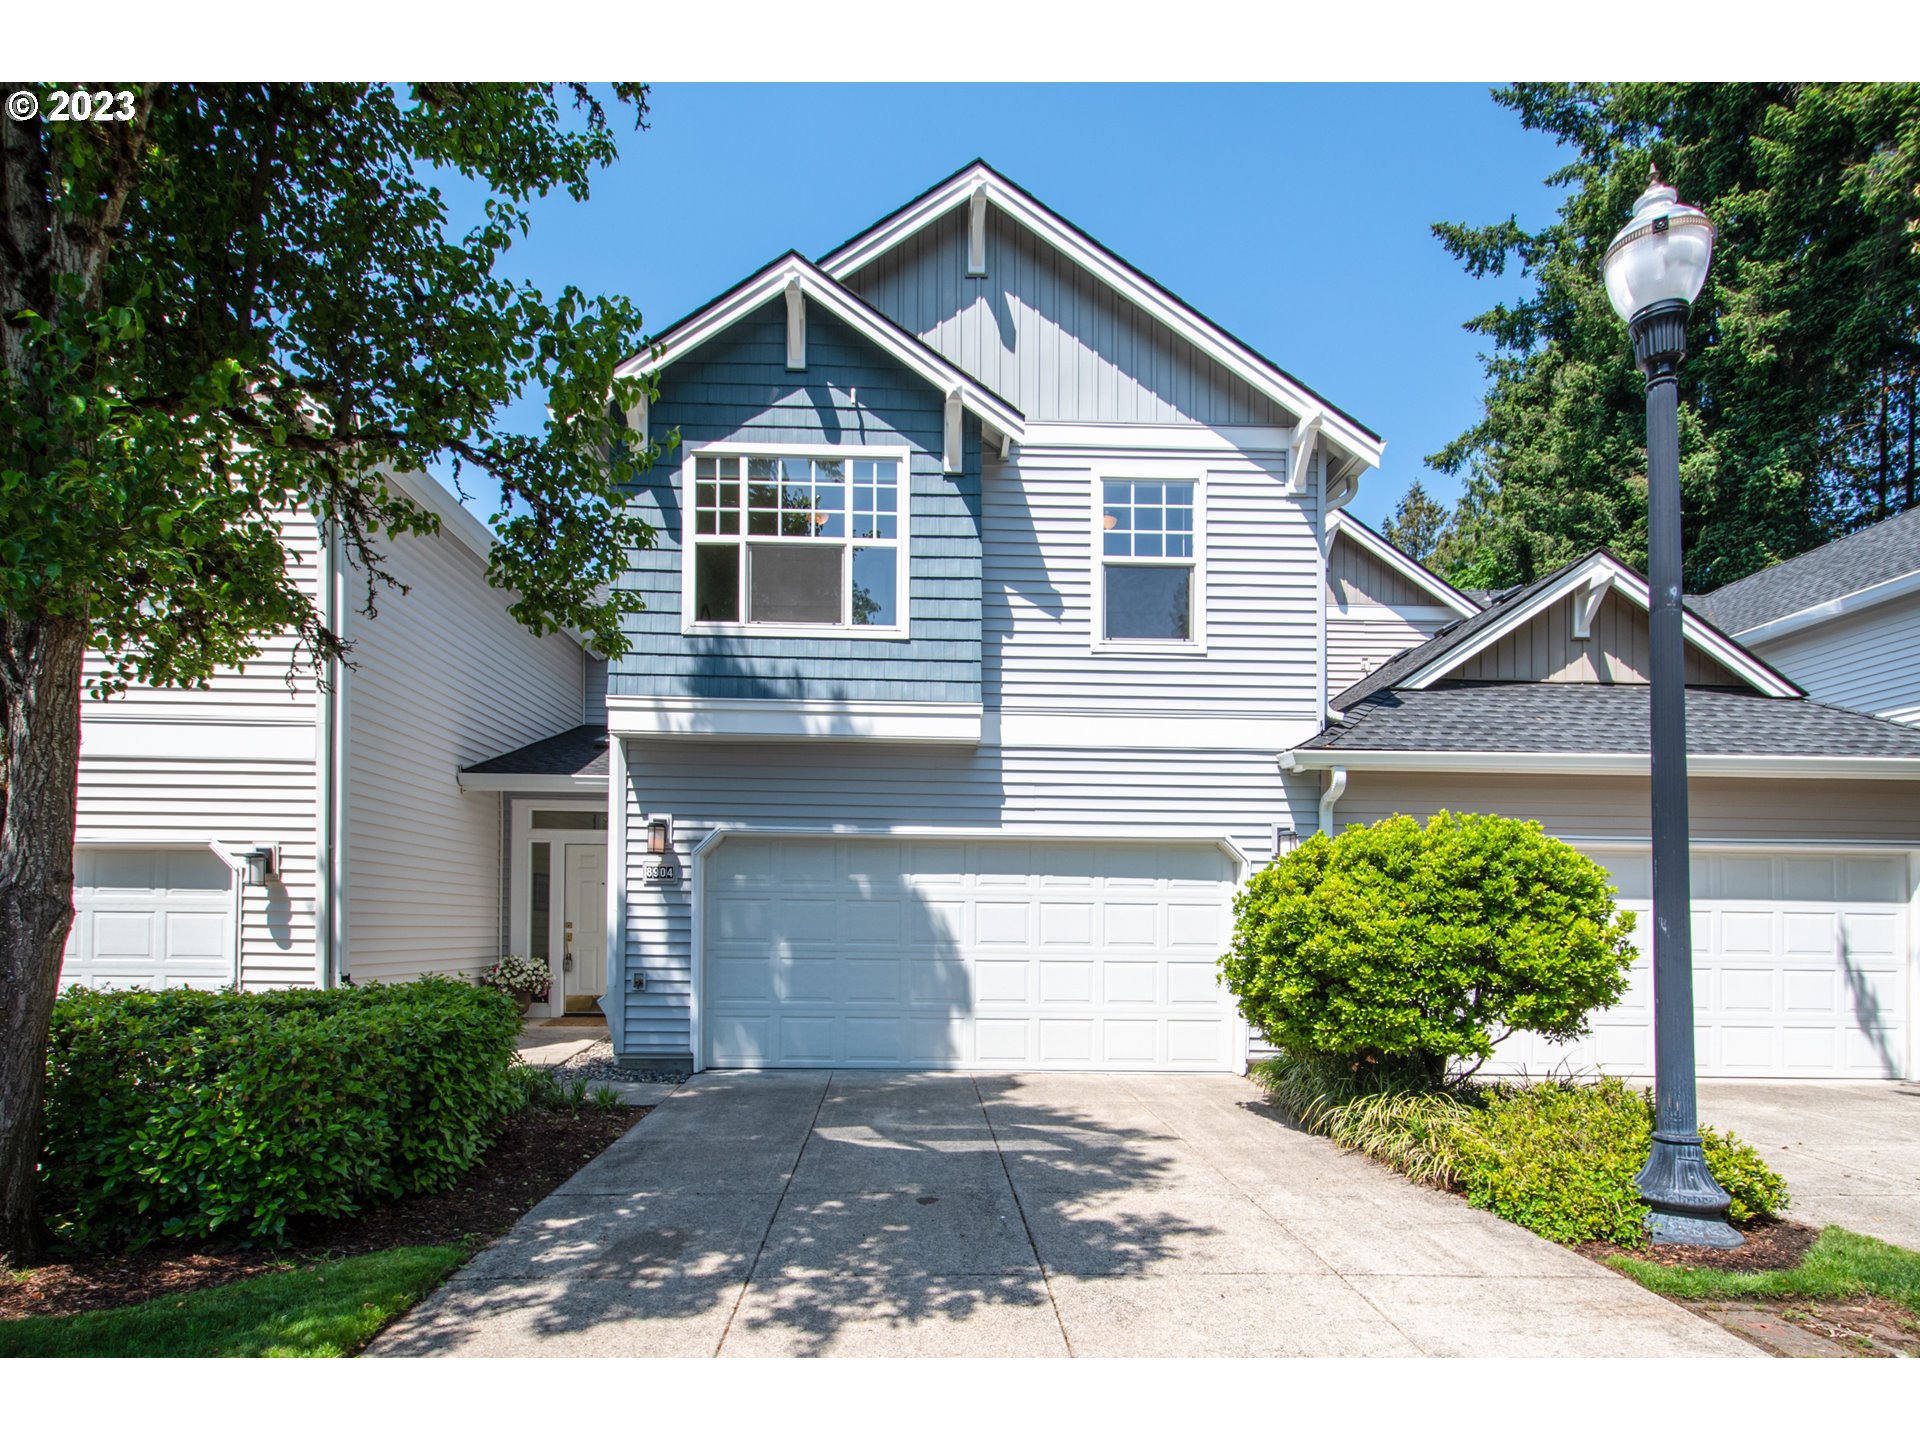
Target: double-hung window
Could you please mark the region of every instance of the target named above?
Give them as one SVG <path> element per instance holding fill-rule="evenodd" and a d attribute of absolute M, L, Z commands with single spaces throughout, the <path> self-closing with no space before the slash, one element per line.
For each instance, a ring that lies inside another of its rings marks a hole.
<path fill-rule="evenodd" d="M 686 629 L 844 630 L 871 635 L 906 635 L 907 466 L 904 454 L 734 453 L 707 451 L 692 456 L 691 559 L 685 582 Z"/>
<path fill-rule="evenodd" d="M 1199 602 L 1196 487 L 1192 480 L 1101 479 L 1097 511 L 1096 560 L 1099 607 L 1095 643 L 1195 644 L 1198 639 L 1195 621 Z"/>

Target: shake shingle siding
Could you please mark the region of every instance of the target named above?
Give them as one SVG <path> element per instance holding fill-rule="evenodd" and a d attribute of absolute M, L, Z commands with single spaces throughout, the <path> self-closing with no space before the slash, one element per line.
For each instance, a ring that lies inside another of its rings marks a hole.
<path fill-rule="evenodd" d="M 625 583 L 637 589 L 648 608 L 625 621 L 633 648 L 608 668 L 609 695 L 961 703 L 979 703 L 981 650 L 980 428 L 970 415 L 965 422 L 965 467 L 961 475 L 942 474 L 943 396 L 815 306 L 808 315 L 807 370 L 787 371 L 784 305 L 766 306 L 668 369 L 649 420 L 654 438 L 665 441 L 677 430 L 681 444 L 661 455 L 632 501 L 657 532 L 654 548 L 634 554 Z M 905 447 L 911 454 L 910 640 L 844 638 L 681 635 L 681 562 L 684 537 L 680 473 L 688 448 L 723 443 Z"/>

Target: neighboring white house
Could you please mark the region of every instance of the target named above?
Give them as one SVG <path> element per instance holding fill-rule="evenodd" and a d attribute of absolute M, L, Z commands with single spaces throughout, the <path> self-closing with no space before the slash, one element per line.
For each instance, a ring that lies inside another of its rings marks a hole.
<path fill-rule="evenodd" d="M 284 520 L 293 574 L 352 644 L 350 667 L 334 667 L 328 688 L 296 665 L 292 640 L 274 636 L 243 672 L 221 672 L 205 690 L 136 689 L 108 701 L 83 703 L 76 858 L 76 918 L 67 947 L 63 983 L 264 987 L 410 978 L 427 972 L 474 973 L 501 953 L 501 799 L 462 790 L 456 776 L 462 765 L 588 718 L 588 678 L 599 676 L 576 640 L 557 634 L 537 639 L 516 623 L 484 577 L 491 533 L 432 478 L 406 475 L 394 483 L 443 521 L 438 535 L 389 537 L 385 565 L 408 591 L 379 590 L 375 616 L 361 613 L 366 581 L 322 543 L 310 516 Z"/>
<path fill-rule="evenodd" d="M 1916 508 L 1688 601 L 1696 610 L 1791 677 L 1815 699 L 1920 726 L 1920 508 Z"/>
<path fill-rule="evenodd" d="M 1647 839 L 1645 582 L 1603 554 L 1480 607 L 1339 514 L 1382 451 L 1378 437 L 984 164 L 974 163 L 814 263 L 789 253 L 664 333 L 628 368 L 658 372 L 660 397 L 634 424 L 677 440 L 633 495 L 659 542 L 632 558 L 631 652 L 609 666 L 606 731 L 586 725 L 469 768 L 464 784 L 509 796 L 509 948 L 571 934 L 611 944 L 603 1006 L 621 1059 L 636 1065 L 1236 1070 L 1255 1043 L 1215 979 L 1239 882 L 1298 834 L 1399 811 L 1482 810 L 1532 817 L 1610 865 L 1628 902 L 1643 907 Z M 1698 622 L 1691 628 L 1703 1073 L 1784 1076 L 1912 1075 L 1920 739 L 1911 729 L 1811 703 L 1774 667 Z M 1648 1068 L 1642 983 L 1583 1057 L 1631 1073 Z"/>

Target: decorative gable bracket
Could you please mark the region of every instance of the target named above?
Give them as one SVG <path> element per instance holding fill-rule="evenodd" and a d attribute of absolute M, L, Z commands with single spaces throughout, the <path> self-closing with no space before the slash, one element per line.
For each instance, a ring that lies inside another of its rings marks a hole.
<path fill-rule="evenodd" d="M 985 248 L 987 194 L 984 183 L 973 188 L 969 201 L 968 228 L 968 258 L 966 274 L 970 277 L 983 277 L 987 274 Z"/>
<path fill-rule="evenodd" d="M 960 474 L 964 467 L 963 430 L 963 397 L 961 389 L 956 386 L 945 398 L 942 467 L 945 474 Z"/>
<path fill-rule="evenodd" d="M 1612 588 L 1614 577 L 1610 571 L 1601 571 L 1592 577 L 1584 587 L 1576 593 L 1572 606 L 1572 639 L 1586 642 L 1592 638 L 1594 622 L 1601 604 Z"/>
<path fill-rule="evenodd" d="M 806 298 L 798 278 L 788 280 L 785 289 L 787 326 L 786 367 L 788 371 L 802 371 L 806 369 Z"/>

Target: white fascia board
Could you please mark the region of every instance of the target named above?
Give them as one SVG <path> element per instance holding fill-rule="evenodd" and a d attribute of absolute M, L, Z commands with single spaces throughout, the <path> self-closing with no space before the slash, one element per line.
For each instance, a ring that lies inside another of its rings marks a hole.
<path fill-rule="evenodd" d="M 1733 634 L 1734 638 L 1748 647 L 1761 645 L 1875 605 L 1920 592 L 1920 571 L 1915 571 L 1795 612 Z"/>
<path fill-rule="evenodd" d="M 1299 384 L 1198 313 L 1015 190 L 985 165 L 974 165 L 888 220 L 823 259 L 821 268 L 840 283 L 958 205 L 968 202 L 976 190 L 983 190 L 992 203 L 1184 339 L 1299 418 L 1325 412 L 1325 435 L 1366 467 L 1378 467 L 1385 445 L 1332 411 Z"/>
<path fill-rule="evenodd" d="M 204 760 L 275 762 L 312 762 L 316 756 L 317 726 L 313 720 L 267 722 L 205 718 L 132 719 L 88 713 L 82 720 L 80 749 L 83 759 Z"/>
<path fill-rule="evenodd" d="M 1293 430 L 1287 427 L 1189 424 L 1145 424 L 1125 422 L 1027 422 L 1022 442 L 1024 454 L 1031 457 L 1039 452 L 1140 454 L 1164 452 L 1205 456 L 1242 454 L 1277 458 L 1288 454 Z"/>
<path fill-rule="evenodd" d="M 1647 583 L 1631 570 L 1605 555 L 1596 555 L 1461 645 L 1446 651 L 1400 682 L 1398 688 L 1425 690 L 1554 605 L 1595 583 L 1602 575 L 1610 576 L 1613 588 L 1646 611 L 1651 604 Z M 1683 630 L 1687 642 L 1771 698 L 1801 698 L 1805 692 L 1737 643 L 1727 639 L 1689 611 L 1683 610 Z"/>
<path fill-rule="evenodd" d="M 1645 775 L 1650 770 L 1647 753 L 1595 752 L 1407 751 L 1373 751 L 1354 749 L 1301 749 L 1282 755 L 1282 766 L 1291 773 L 1320 770 L 1555 774 L 1560 775 Z M 1800 754 L 1710 755 L 1688 754 L 1687 767 L 1690 778 L 1879 779 L 1920 780 L 1920 756 L 1824 756 Z"/>
<path fill-rule="evenodd" d="M 1342 535 L 1394 571 L 1440 600 L 1448 610 L 1463 618 L 1478 613 L 1483 607 L 1362 524 L 1357 523 L 1340 511 L 1335 511 L 1329 520 L 1329 529 L 1337 535 Z"/>
<path fill-rule="evenodd" d="M 489 526 L 468 510 L 455 493 L 436 478 L 424 472 L 381 471 L 382 478 L 415 504 L 440 517 L 442 534 L 450 534 L 484 563 L 488 561 L 496 538 Z"/>
<path fill-rule="evenodd" d="M 617 737 L 740 740 L 854 740 L 976 746 L 981 740 L 983 711 L 980 705 L 830 700 L 704 699 L 700 698 L 608 696 L 609 731 Z"/>
<path fill-rule="evenodd" d="M 608 784 L 606 776 L 496 773 L 491 772 L 473 773 L 456 772 L 457 787 L 464 792 L 548 794 L 565 794 L 586 797 L 604 797 Z"/>
<path fill-rule="evenodd" d="M 1291 715 L 1224 713 L 1216 708 L 1144 711 L 1060 707 L 1056 708 L 1002 708 L 985 713 L 981 743 L 1021 749 L 1114 750 L 1176 750 L 1267 753 L 1308 740 L 1321 729 L 1310 712 Z"/>
<path fill-rule="evenodd" d="M 790 284 L 802 298 L 819 306 L 945 394 L 960 391 L 963 405 L 999 434 L 1023 441 L 1024 417 L 1017 409 L 872 310 L 867 304 L 799 256 L 790 256 L 727 294 L 658 340 L 652 347 L 622 363 L 615 372 L 620 377 L 659 372 L 770 301 L 788 295 Z"/>

